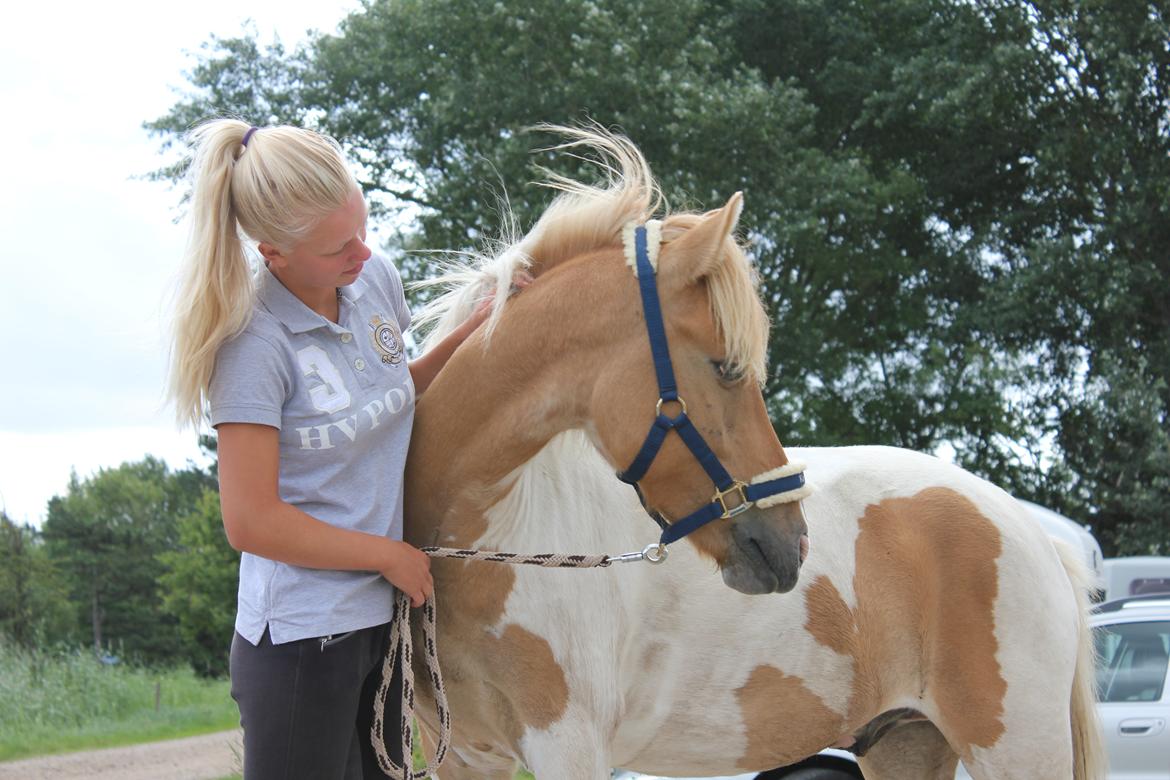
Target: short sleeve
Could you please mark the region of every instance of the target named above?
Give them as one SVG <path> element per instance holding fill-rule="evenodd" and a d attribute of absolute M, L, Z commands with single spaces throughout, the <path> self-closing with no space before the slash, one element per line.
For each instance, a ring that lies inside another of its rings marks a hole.
<path fill-rule="evenodd" d="M 280 349 L 265 339 L 246 331 L 220 347 L 209 387 L 211 423 L 213 427 L 223 423 L 253 423 L 271 426 L 280 429 L 284 404 L 291 391 L 290 367 Z"/>

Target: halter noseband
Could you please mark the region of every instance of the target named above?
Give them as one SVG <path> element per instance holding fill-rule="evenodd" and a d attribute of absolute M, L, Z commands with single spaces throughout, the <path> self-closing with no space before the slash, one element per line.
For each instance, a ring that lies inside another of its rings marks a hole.
<path fill-rule="evenodd" d="M 626 252 L 638 278 L 644 313 L 659 389 L 654 421 L 638 453 L 629 467 L 617 475 L 620 480 L 634 486 L 645 503 L 637 483 L 647 472 L 671 429 L 677 433 L 714 483 L 716 491 L 711 502 L 670 525 L 660 518 L 654 517 L 663 529 L 659 545 L 665 545 L 682 538 L 714 520 L 734 517 L 746 511 L 754 504 L 762 507 L 799 500 L 808 494 L 802 464 L 790 463 L 759 475 L 747 483 L 732 478 L 689 418 L 685 401 L 679 395 L 671 362 L 656 282 L 655 268 L 650 256 L 647 225 L 638 225 L 625 232 Z M 674 403 L 681 409 L 675 417 L 662 412 L 663 405 Z M 654 252 L 658 249 L 658 224 L 652 221 L 649 225 L 655 232 Z"/>

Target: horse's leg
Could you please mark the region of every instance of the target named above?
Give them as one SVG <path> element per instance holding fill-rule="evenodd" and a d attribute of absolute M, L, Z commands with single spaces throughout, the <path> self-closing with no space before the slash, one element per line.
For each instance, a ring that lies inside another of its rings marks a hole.
<path fill-rule="evenodd" d="M 1074 777 L 1068 694 L 1051 693 L 1068 689 L 1069 681 L 1033 659 L 1028 667 L 1013 668 L 1018 663 L 1004 655 L 1004 676 L 1009 682 L 1009 695 L 1003 699 L 1004 712 L 996 719 L 1001 725 L 1000 731 L 987 746 L 971 745 L 962 762 L 974 780 L 1069 780 Z M 964 745 L 962 735 L 970 732 L 970 724 L 940 722 L 938 728 L 957 746 Z M 977 690 L 966 689 L 958 700 L 967 702 L 969 710 L 988 709 Z M 1060 666 L 1055 652 L 1035 653 L 1053 667 Z"/>
<path fill-rule="evenodd" d="M 1060 601 L 1062 594 L 1036 600 L 1017 599 L 997 611 L 997 631 L 1001 636 L 996 657 L 1002 687 L 987 684 L 970 674 L 952 674 L 942 682 L 950 688 L 941 698 L 941 691 L 933 691 L 935 697 L 963 703 L 961 708 L 952 705 L 947 714 L 939 713 L 935 723 L 962 756 L 964 764 L 974 780 L 1071 780 L 1074 772 L 1070 694 L 1076 673 L 1079 640 L 1075 607 Z M 938 660 L 940 668 L 961 670 L 959 659 L 943 657 Z M 1022 587 L 1002 588 L 1007 593 L 1023 593 Z"/>
<path fill-rule="evenodd" d="M 958 762 L 958 756 L 935 726 L 928 721 L 917 721 L 900 725 L 881 737 L 878 741 L 859 761 L 866 780 L 953 780 Z"/>
<path fill-rule="evenodd" d="M 974 780 L 1094 780 L 1105 775 L 1093 695 L 1092 638 L 1086 623 L 1088 605 L 1084 574 L 1072 553 L 1058 545 L 1058 552 L 1067 572 L 1046 572 L 1038 565 L 1017 565 L 1009 570 L 1018 576 L 1034 578 L 1031 583 L 1002 586 L 1003 593 L 1025 594 L 1030 587 L 1034 598 L 1008 598 L 1011 608 L 1001 608 L 995 622 L 1003 637 L 997 655 L 1008 690 L 1002 700 L 1002 733 L 987 747 L 973 746 L 964 762 Z M 961 691 L 961 701 L 970 702 L 979 694 L 977 690 Z M 943 732 L 949 734 L 947 723 L 939 723 Z M 1073 594 L 1061 589 L 1072 583 Z"/>
<path fill-rule="evenodd" d="M 1029 712 L 1034 717 L 1020 721 L 1032 727 L 1005 732 L 990 748 L 974 747 L 971 756 L 964 758 L 964 763 L 973 780 L 1069 780 L 1082 774 L 1074 774 L 1071 738 L 1071 726 L 1068 719 L 1068 706 L 1066 702 L 1062 711 L 1037 709 Z M 1054 686 L 1045 690 L 1060 690 Z"/>
<path fill-rule="evenodd" d="M 583 720 L 557 723 L 551 730 L 527 734 L 522 741 L 522 746 L 528 766 L 537 780 L 608 780 L 611 775 L 610 757 L 607 747 L 594 727 Z"/>
<path fill-rule="evenodd" d="M 447 755 L 437 775 L 440 780 L 513 780 L 517 767 L 517 761 L 506 757 L 493 755 L 489 757 L 479 754 L 475 756 L 474 765 L 467 762 L 459 754 L 457 748 L 453 748 Z"/>
<path fill-rule="evenodd" d="M 460 754 L 460 747 L 452 745 L 449 750 L 437 775 L 440 780 L 478 780 L 482 778 L 489 780 L 513 780 L 518 763 L 512 758 L 498 753 L 486 751 L 469 751 L 465 746 L 463 750 L 467 758 Z M 426 724 L 422 719 L 418 719 L 420 745 L 427 760 L 433 760 L 437 743 L 437 733 Z"/>

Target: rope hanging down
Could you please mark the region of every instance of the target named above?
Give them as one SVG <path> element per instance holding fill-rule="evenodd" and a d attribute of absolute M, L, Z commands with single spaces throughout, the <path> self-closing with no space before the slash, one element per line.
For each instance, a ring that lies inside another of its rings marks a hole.
<path fill-rule="evenodd" d="M 425 769 L 413 771 L 413 749 L 414 687 L 411 663 L 413 651 L 409 622 L 410 606 L 409 598 L 400 591 L 396 595 L 396 607 L 390 631 L 389 644 L 383 661 L 381 682 L 375 696 L 371 739 L 383 774 L 405 780 L 418 780 L 432 776 L 441 765 L 450 746 L 451 718 L 438 661 L 436 638 L 436 606 L 434 596 L 429 597 L 422 607 L 426 665 L 434 693 L 440 729 L 433 764 L 428 758 Z M 547 554 L 527 555 L 503 552 L 430 547 L 421 548 L 423 552 L 432 557 L 507 563 L 515 565 L 533 565 L 552 568 L 603 568 L 617 562 L 644 560 L 659 562 L 665 558 L 665 549 L 658 549 L 660 557 L 655 558 L 652 552 L 659 545 L 651 545 L 641 553 L 632 553 L 620 556 Z M 401 664 L 402 676 L 401 737 L 403 765 L 396 764 L 385 747 L 384 732 L 385 702 L 392 679 L 395 661 Z"/>

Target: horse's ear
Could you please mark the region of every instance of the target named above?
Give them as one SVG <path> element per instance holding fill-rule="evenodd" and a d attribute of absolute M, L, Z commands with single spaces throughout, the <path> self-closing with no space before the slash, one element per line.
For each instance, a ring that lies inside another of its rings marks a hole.
<path fill-rule="evenodd" d="M 723 249 L 724 243 L 736 227 L 743 207 L 742 192 L 736 192 L 722 208 L 707 212 L 697 224 L 687 230 L 677 239 L 668 244 L 670 257 L 670 275 L 688 284 L 709 275 L 724 261 Z"/>

